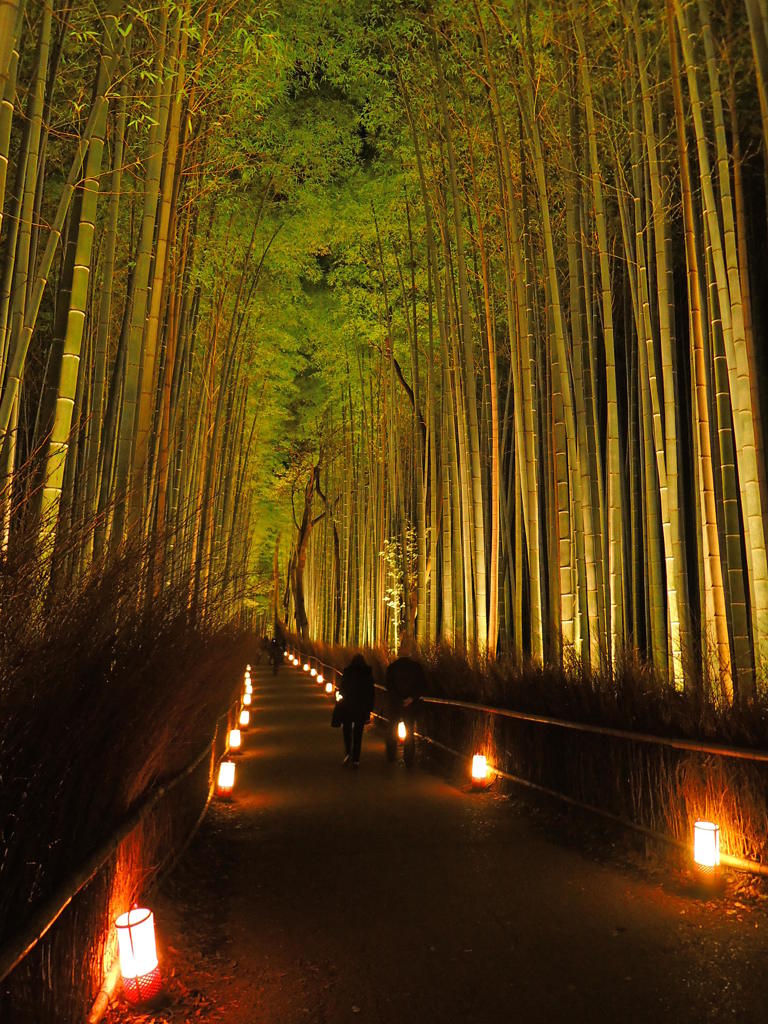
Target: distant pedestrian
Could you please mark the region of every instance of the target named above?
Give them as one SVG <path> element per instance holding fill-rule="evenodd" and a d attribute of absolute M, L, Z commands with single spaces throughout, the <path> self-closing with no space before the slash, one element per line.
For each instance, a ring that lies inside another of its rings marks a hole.
<path fill-rule="evenodd" d="M 344 765 L 351 764 L 353 768 L 359 768 L 363 730 L 368 722 L 375 703 L 375 690 L 372 670 L 361 654 L 356 654 L 344 670 L 340 681 L 342 730 L 345 750 Z"/>
<path fill-rule="evenodd" d="M 427 691 L 427 680 L 425 671 L 418 660 L 406 654 L 391 662 L 387 668 L 384 681 L 387 692 L 387 713 L 388 719 L 386 743 L 387 756 L 390 761 L 394 761 L 397 755 L 399 722 L 404 722 L 406 731 L 403 749 L 403 757 L 406 765 L 411 765 L 415 757 L 415 732 L 420 701 Z"/>
<path fill-rule="evenodd" d="M 273 675 L 276 675 L 280 666 L 282 665 L 284 656 L 284 647 L 279 638 L 276 637 L 272 639 L 270 647 L 270 662 L 272 663 L 273 671 Z"/>

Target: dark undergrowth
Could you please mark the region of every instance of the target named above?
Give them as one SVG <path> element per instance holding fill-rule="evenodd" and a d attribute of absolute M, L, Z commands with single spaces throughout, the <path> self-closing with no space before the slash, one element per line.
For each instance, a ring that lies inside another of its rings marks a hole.
<path fill-rule="evenodd" d="M 141 553 L 131 552 L 79 586 L 40 602 L 41 581 L 7 563 L 0 572 L 0 935 L 5 946 L 37 909 L 47 901 L 136 808 L 201 754 L 237 693 L 244 665 L 254 647 L 252 638 L 233 626 L 194 623 L 178 594 L 138 600 L 135 569 Z M 190 828 L 206 799 L 213 764 L 205 762 L 191 780 L 158 808 L 119 851 L 116 859 L 63 916 L 51 935 L 5 982 L 0 993 L 0 1020 L 79 1021 L 102 978 L 111 917 L 129 907 L 149 885 L 153 874 Z"/>
<path fill-rule="evenodd" d="M 419 723 L 428 736 L 466 754 L 484 751 L 494 766 L 532 783 L 683 843 L 690 843 L 694 821 L 702 817 L 720 823 L 722 852 L 768 864 L 768 765 L 759 763 L 533 723 L 463 709 L 424 705 Z M 658 736 L 768 751 L 768 700 L 761 697 L 730 706 L 696 686 L 684 693 L 677 692 L 630 653 L 623 657 L 614 673 L 588 673 L 576 662 L 566 669 L 528 665 L 521 668 L 508 659 L 474 663 L 459 651 L 437 647 L 420 654 L 427 671 L 429 694 L 575 722 Z M 296 642 L 296 646 L 340 670 L 356 650 Z M 381 684 L 390 655 L 384 648 L 363 650 L 378 680 Z"/>

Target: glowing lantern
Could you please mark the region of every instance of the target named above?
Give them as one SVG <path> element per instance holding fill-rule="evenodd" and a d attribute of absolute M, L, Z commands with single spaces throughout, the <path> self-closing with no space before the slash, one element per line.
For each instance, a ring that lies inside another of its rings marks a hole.
<path fill-rule="evenodd" d="M 245 687 L 245 693 L 250 694 L 254 693 L 253 692 L 253 688 L 252 686 L 249 682 Z"/>
<path fill-rule="evenodd" d="M 246 668 L 246 673 L 250 673 L 251 669 L 251 665 L 247 663 Z"/>
<path fill-rule="evenodd" d="M 719 837 L 719 826 L 711 822 L 698 820 L 694 824 L 694 860 L 697 865 L 702 868 L 713 870 L 719 866 L 720 862 Z"/>
<path fill-rule="evenodd" d="M 344 698 L 339 690 L 337 690 L 335 696 L 335 698 L 338 703 L 340 701 Z"/>
<path fill-rule="evenodd" d="M 231 761 L 222 761 L 220 764 L 217 785 L 217 791 L 221 796 L 231 795 L 233 789 L 235 776 L 235 763 Z"/>
<path fill-rule="evenodd" d="M 407 738 L 407 731 L 406 726 L 404 721 L 399 721 L 397 728 L 397 732 L 398 740 L 403 741 Z"/>
<path fill-rule="evenodd" d="M 156 950 L 153 913 L 147 908 L 135 908 L 118 917 L 115 923 L 117 931 L 120 963 L 125 995 L 128 1002 L 135 1005 L 156 996 L 161 991 L 161 978 Z"/>
<path fill-rule="evenodd" d="M 246 706 L 250 706 L 252 702 L 252 696 L 250 692 L 246 692 L 243 697 L 243 704 Z"/>
<path fill-rule="evenodd" d="M 478 788 L 483 788 L 488 784 L 489 771 L 486 757 L 484 755 L 474 754 L 472 761 L 472 767 L 471 774 L 473 787 Z"/>
<path fill-rule="evenodd" d="M 305 672 L 309 672 L 310 668 L 309 664 L 305 662 L 303 665 L 303 671 Z"/>
<path fill-rule="evenodd" d="M 329 695 L 333 693 L 333 685 L 330 681 L 325 684 L 325 692 Z"/>
<path fill-rule="evenodd" d="M 244 709 L 240 711 L 239 719 L 239 723 L 242 728 L 248 727 L 250 722 L 250 713 L 248 709 Z"/>
<path fill-rule="evenodd" d="M 241 749 L 241 733 L 239 729 L 233 729 L 229 731 L 228 742 L 228 748 L 233 751 Z"/>
<path fill-rule="evenodd" d="M 324 681 L 324 676 L 320 673 L 318 673 L 317 678 L 317 682 L 321 685 Z"/>
<path fill-rule="evenodd" d="M 318 674 L 316 668 L 312 667 L 310 670 L 310 675 L 315 678 Z"/>

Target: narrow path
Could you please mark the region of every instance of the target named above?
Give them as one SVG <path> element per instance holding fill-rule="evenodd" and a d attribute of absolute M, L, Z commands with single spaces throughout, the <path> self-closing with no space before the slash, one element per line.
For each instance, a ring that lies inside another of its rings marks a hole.
<path fill-rule="evenodd" d="M 431 773 L 386 763 L 381 738 L 367 729 L 359 773 L 343 768 L 340 733 L 329 728 L 330 702 L 306 676 L 286 666 L 274 680 L 263 667 L 255 667 L 254 722 L 239 761 L 235 801 L 216 804 L 156 905 L 172 1005 L 157 1020 L 237 1021 L 241 1024 L 341 1024 L 350 1020 L 381 1024 L 487 1024 L 498 1021 L 545 1022 L 635 1022 L 764 1021 L 768 980 L 768 918 L 755 908 L 701 902 L 588 858 L 547 839 L 509 800 L 491 793 L 475 796 Z"/>

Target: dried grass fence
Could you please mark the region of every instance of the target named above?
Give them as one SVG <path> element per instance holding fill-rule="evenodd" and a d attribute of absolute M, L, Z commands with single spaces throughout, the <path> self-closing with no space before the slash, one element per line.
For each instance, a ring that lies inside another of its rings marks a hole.
<path fill-rule="evenodd" d="M 20 1024 L 82 1022 L 91 1006 L 90 1020 L 99 1020 L 118 981 L 115 918 L 140 898 L 145 898 L 183 851 L 203 818 L 214 789 L 217 764 L 225 752 L 227 731 L 233 724 L 231 711 L 219 717 L 213 735 L 199 755 L 174 777 L 153 790 L 19 928 L 6 936 L 0 948 L 0 1019 Z"/>
<path fill-rule="evenodd" d="M 418 727 L 423 740 L 453 755 L 468 758 L 475 752 L 485 753 L 500 776 L 613 821 L 659 841 L 687 851 L 691 846 L 694 820 L 704 818 L 720 824 L 721 860 L 731 867 L 768 876 L 768 710 L 761 702 L 738 708 L 721 708 L 709 698 L 673 693 L 631 662 L 609 680 L 548 669 L 519 669 L 509 664 L 473 665 L 454 652 L 437 649 L 426 656 L 430 695 L 424 699 Z M 330 671 L 340 671 L 355 651 L 300 643 L 294 643 Z M 363 652 L 381 685 L 388 658 L 386 651 L 368 648 Z"/>

